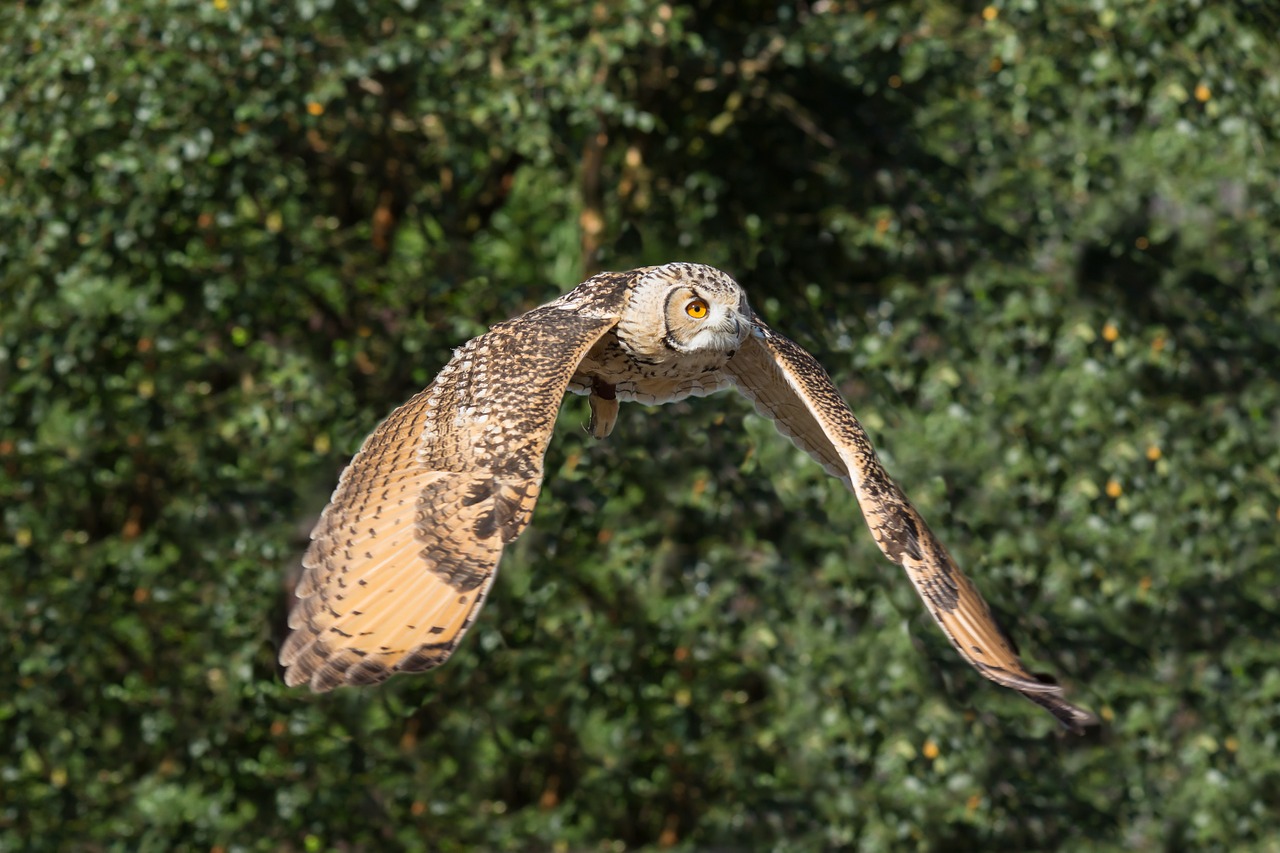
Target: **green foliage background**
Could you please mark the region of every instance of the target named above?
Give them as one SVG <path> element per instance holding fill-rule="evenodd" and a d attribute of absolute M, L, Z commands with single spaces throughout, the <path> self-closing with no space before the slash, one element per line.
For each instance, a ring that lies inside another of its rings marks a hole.
<path fill-rule="evenodd" d="M 1280 147 L 1280 16 L 1264 3 L 1121 0 L 1062 2 L 479 2 L 475 0 L 21 0 L 0 5 L 0 630 L 0 848 L 162 850 L 604 849 L 1275 849 L 1280 832 L 1280 448 Z M 678 259 L 708 262 L 734 273 L 767 320 L 819 355 L 883 449 L 886 462 L 1040 668 L 1054 672 L 1107 721 L 1099 735 L 1066 737 L 1043 712 L 967 670 L 869 539 L 851 496 L 731 395 L 655 409 L 628 406 L 610 442 L 588 440 L 584 400 L 566 402 L 535 524 L 506 557 L 491 601 L 453 662 L 429 675 L 318 697 L 282 687 L 275 664 L 291 572 L 342 465 L 377 420 L 432 377 L 461 341 L 570 287 L 592 271 Z"/>

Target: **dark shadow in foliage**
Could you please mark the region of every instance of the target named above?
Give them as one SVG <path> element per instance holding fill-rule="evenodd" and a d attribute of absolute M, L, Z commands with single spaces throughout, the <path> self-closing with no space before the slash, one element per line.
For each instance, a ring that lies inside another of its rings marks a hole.
<path fill-rule="evenodd" d="M 1159 200 L 1147 199 L 1104 241 L 1083 245 L 1080 250 L 1076 279 L 1082 292 L 1126 320 L 1129 327 L 1164 326 L 1177 346 L 1189 354 L 1191 370 L 1175 373 L 1146 367 L 1142 381 L 1143 390 L 1177 395 L 1193 403 L 1228 388 L 1274 376 L 1280 369 L 1280 318 L 1249 310 L 1256 286 L 1245 274 L 1243 257 L 1238 277 L 1228 280 L 1203 270 L 1177 268 L 1175 264 L 1180 240 L 1177 232 L 1156 244 L 1148 241 L 1153 222 L 1149 212 Z"/>
<path fill-rule="evenodd" d="M 695 6 L 690 26 L 708 31 L 708 51 L 702 56 L 669 56 L 682 86 L 637 70 L 637 103 L 651 114 L 717 116 L 736 98 L 738 104 L 726 126 L 713 128 L 709 121 L 693 138 L 671 137 L 674 128 L 662 127 L 647 136 L 624 130 L 656 174 L 679 180 L 686 175 L 710 176 L 718 187 L 703 236 L 741 234 L 749 217 L 758 217 L 786 277 L 777 287 L 751 284 L 751 293 L 776 297 L 792 320 L 822 328 L 826 320 L 796 292 L 796 281 L 819 282 L 829 293 L 830 305 L 857 305 L 875 298 L 878 282 L 890 277 L 922 278 L 942 272 L 960 275 L 980 257 L 1021 257 L 1025 242 L 987 217 L 968 176 L 933 153 L 914 127 L 913 88 L 871 90 L 848 80 L 839 64 L 816 61 L 797 67 L 782 60 L 768 43 L 761 45 L 760 23 L 749 24 L 736 4 L 708 3 Z M 843 242 L 828 220 L 832 210 L 844 217 L 864 217 L 878 205 L 891 209 L 910 235 L 911 251 L 907 254 Z M 886 50 L 864 56 L 863 79 L 886 80 L 904 70 L 898 51 Z M 663 216 L 661 195 L 645 212 L 655 229 L 678 222 L 678 210 Z M 780 40 L 796 37 L 801 26 L 774 20 L 771 28 Z M 682 246 L 678 232 L 653 233 L 657 245 Z M 755 267 L 755 259 L 743 256 L 739 275 Z M 709 85 L 690 86 L 691 81 L 712 81 Z"/>

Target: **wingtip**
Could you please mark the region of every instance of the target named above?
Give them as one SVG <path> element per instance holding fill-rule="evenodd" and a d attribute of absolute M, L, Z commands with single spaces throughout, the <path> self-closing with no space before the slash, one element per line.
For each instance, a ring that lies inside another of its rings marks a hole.
<path fill-rule="evenodd" d="M 1053 676 L 1043 673 L 1036 672 L 1030 674 L 1034 680 L 1018 679 L 1022 683 L 1015 686 L 1019 693 L 1029 700 L 1046 709 L 1069 731 L 1075 734 L 1084 734 L 1090 729 L 1102 725 L 1099 717 L 1092 712 L 1068 701 L 1065 697 L 1065 691 Z"/>
<path fill-rule="evenodd" d="M 1076 735 L 1083 735 L 1101 726 L 1101 719 L 1094 713 L 1071 703 L 1062 697 L 1060 691 L 1057 693 L 1021 692 L 1027 699 L 1044 708 L 1052 714 L 1064 728 Z"/>

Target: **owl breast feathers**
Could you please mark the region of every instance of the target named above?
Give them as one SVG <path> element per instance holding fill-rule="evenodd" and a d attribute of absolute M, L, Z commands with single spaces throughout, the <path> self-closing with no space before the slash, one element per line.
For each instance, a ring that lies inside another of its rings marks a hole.
<path fill-rule="evenodd" d="M 1029 673 L 983 599 L 880 463 L 867 435 L 815 358 L 753 314 L 742 288 L 724 272 L 703 265 L 676 263 L 594 276 L 554 301 L 496 326 L 460 347 L 432 384 L 395 411 L 369 436 L 344 472 L 312 535 L 280 659 L 288 685 L 308 683 L 314 691 L 381 682 L 396 673 L 422 671 L 443 663 L 460 643 L 491 587 L 503 549 L 528 526 L 541 488 L 544 457 L 565 391 L 589 396 L 591 434 L 604 439 L 616 424 L 620 402 L 666 403 L 735 386 L 789 438 L 853 491 L 875 542 L 889 560 L 903 568 L 926 607 L 956 649 L 978 672 L 1049 710 L 1068 730 L 1079 731 L 1097 721 L 1091 713 L 1066 701 L 1060 686 Z"/>

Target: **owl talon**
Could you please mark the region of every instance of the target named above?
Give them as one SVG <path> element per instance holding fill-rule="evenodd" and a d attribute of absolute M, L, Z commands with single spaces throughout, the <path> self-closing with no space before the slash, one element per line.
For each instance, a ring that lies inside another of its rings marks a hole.
<path fill-rule="evenodd" d="M 599 396 L 593 391 L 589 398 L 591 416 L 588 426 L 588 430 L 598 441 L 610 435 L 616 425 L 619 409 L 619 404 L 616 398 Z"/>

